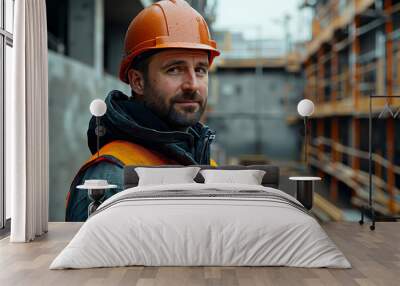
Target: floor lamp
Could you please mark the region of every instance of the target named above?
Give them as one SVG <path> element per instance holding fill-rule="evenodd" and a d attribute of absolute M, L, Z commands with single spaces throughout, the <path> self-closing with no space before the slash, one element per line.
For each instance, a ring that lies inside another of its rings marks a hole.
<path fill-rule="evenodd" d="M 296 181 L 297 185 L 296 192 L 296 199 L 303 204 L 304 207 L 309 210 L 312 208 L 313 204 L 314 182 L 322 179 L 320 177 L 304 176 L 294 176 L 289 178 L 289 180 Z M 308 131 L 307 133 L 308 125 L 308 117 L 312 115 L 314 111 L 314 105 L 312 101 L 308 99 L 303 99 L 298 103 L 297 108 L 298 114 L 304 118 L 304 158 L 306 170 L 308 169 L 307 151 L 308 139 Z"/>
<path fill-rule="evenodd" d="M 107 180 L 99 179 L 93 179 L 89 180 L 85 180 L 84 184 L 76 187 L 79 189 L 86 189 L 88 193 L 88 196 L 91 202 L 88 207 L 88 217 L 95 212 L 105 198 L 105 194 L 107 189 L 117 188 L 117 185 L 110 185 Z M 92 115 L 96 117 L 96 127 L 95 132 L 97 139 L 97 158 L 99 158 L 100 141 L 100 137 L 104 135 L 106 131 L 104 127 L 100 123 L 100 118 L 107 112 L 107 107 L 104 101 L 100 99 L 96 99 L 91 102 L 90 107 L 90 111 Z"/>

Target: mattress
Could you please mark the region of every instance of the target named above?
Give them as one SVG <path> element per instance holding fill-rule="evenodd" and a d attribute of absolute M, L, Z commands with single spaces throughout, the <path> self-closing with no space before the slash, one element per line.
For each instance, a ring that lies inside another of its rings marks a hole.
<path fill-rule="evenodd" d="M 277 266 L 351 268 L 350 263 L 327 235 L 320 225 L 296 199 L 277 189 L 255 185 L 229 184 L 207 184 L 191 183 L 186 184 L 139 186 L 122 191 L 105 201 L 98 209 L 83 225 L 75 236 L 50 265 L 50 269 L 109 267 L 140 265 L 149 266 Z"/>

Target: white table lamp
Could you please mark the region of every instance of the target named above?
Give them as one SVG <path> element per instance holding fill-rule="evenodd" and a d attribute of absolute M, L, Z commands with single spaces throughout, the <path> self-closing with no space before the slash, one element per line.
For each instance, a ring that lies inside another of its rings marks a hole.
<path fill-rule="evenodd" d="M 308 117 L 312 115 L 314 111 L 314 104 L 311 100 L 307 99 L 303 99 L 298 103 L 297 108 L 298 114 L 304 118 L 305 136 L 304 145 L 305 143 L 304 154 L 304 158 L 306 166 L 307 166 L 307 148 L 308 142 L 307 137 L 308 139 L 307 132 L 307 128 L 308 126 L 307 121 Z"/>
<path fill-rule="evenodd" d="M 97 157 L 99 157 L 99 137 L 104 135 L 105 133 L 105 129 L 104 127 L 100 125 L 100 117 L 101 117 L 105 114 L 107 110 L 107 106 L 103 100 L 99 99 L 94 99 L 91 103 L 89 108 L 92 115 L 96 117 L 96 126 L 95 133 L 97 137 Z"/>
<path fill-rule="evenodd" d="M 103 116 L 106 112 L 107 111 L 107 107 L 104 101 L 100 99 L 96 99 L 92 101 L 90 105 L 90 111 L 93 116 L 99 117 Z"/>

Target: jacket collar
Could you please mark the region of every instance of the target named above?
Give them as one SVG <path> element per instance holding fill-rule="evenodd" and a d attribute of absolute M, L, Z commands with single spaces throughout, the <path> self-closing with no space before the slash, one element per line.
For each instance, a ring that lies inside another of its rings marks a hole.
<path fill-rule="evenodd" d="M 125 140 L 140 144 L 146 147 L 155 149 L 174 159 L 183 164 L 209 164 L 209 145 L 215 136 L 215 132 L 208 127 L 199 122 L 193 126 L 188 128 L 187 132 L 171 130 L 160 118 L 140 102 L 133 100 L 123 93 L 115 90 L 110 92 L 105 101 L 107 106 L 107 112 L 101 119 L 101 125 L 105 127 L 106 131 L 104 136 L 100 137 L 100 148 L 106 144 L 114 140 Z M 97 150 L 97 144 L 95 131 L 96 125 L 95 119 L 93 116 L 89 123 L 88 136 L 88 145 L 93 155 Z"/>

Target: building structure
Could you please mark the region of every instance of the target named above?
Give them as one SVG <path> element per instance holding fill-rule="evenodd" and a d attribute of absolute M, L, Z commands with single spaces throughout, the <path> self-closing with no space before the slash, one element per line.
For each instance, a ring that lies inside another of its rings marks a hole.
<path fill-rule="evenodd" d="M 400 96 L 400 0 L 318 0 L 316 1 L 305 1 L 303 6 L 311 8 L 314 14 L 312 26 L 312 39 L 308 44 L 303 60 L 306 81 L 304 93 L 306 98 L 310 99 L 316 103 L 316 110 L 312 122 L 312 145 L 309 149 L 310 163 L 330 186 L 330 197 L 333 201 L 344 200 L 353 205 L 359 207 L 367 202 L 369 181 L 368 176 L 368 137 L 369 95 Z M 400 180 L 400 113 L 393 117 L 389 111 L 381 113 L 385 106 L 390 107 L 394 116 L 400 107 L 400 101 L 394 98 L 384 99 L 377 98 L 372 101 L 373 124 L 372 131 L 372 144 L 373 156 L 372 160 L 373 186 L 375 192 L 374 201 L 377 211 L 383 214 L 394 214 L 400 212 L 399 198 Z"/>
<path fill-rule="evenodd" d="M 300 152 L 299 129 L 297 125 L 289 125 L 286 120 L 287 114 L 292 114 L 298 101 L 302 96 L 302 78 L 297 54 L 286 55 L 285 40 L 262 39 L 246 40 L 241 33 L 235 33 L 227 31 L 215 31 L 214 35 L 222 52 L 220 57 L 215 62 L 210 78 L 210 88 L 208 104 L 207 124 L 217 131 L 216 141 L 226 152 L 228 157 L 238 157 L 246 155 L 254 155 L 263 157 L 267 160 L 297 160 Z"/>

